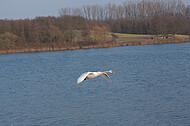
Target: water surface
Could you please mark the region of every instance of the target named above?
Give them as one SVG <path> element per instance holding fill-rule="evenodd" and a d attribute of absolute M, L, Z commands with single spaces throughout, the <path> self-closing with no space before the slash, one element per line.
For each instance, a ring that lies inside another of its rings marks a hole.
<path fill-rule="evenodd" d="M 127 126 L 189 126 L 190 122 L 190 43 L 176 44 L 153 45 L 139 46 L 117 47 L 97 49 L 86 49 L 66 51 L 30 53 L 10 54 L 0 55 L 0 126 L 67 126 L 76 125 L 83 126 L 87 125 L 94 126 Z M 86 80 L 80 84 L 76 83 L 77 79 L 83 72 L 90 71 L 103 71 L 113 69 L 116 73 L 109 75 L 112 80 L 111 84 L 105 79 L 101 77 L 94 79 Z"/>

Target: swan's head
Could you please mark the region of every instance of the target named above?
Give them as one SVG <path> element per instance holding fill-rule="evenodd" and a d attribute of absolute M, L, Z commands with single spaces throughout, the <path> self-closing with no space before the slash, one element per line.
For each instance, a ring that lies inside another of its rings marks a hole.
<path fill-rule="evenodd" d="M 110 70 L 110 73 L 116 73 L 114 71 Z"/>

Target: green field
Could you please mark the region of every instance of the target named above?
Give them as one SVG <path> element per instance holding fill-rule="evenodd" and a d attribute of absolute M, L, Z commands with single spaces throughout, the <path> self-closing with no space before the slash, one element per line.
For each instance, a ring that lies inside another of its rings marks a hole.
<path fill-rule="evenodd" d="M 144 42 L 161 41 L 169 41 L 176 40 L 185 41 L 189 41 L 189 36 L 187 35 L 179 35 L 175 34 L 174 36 L 171 34 L 163 36 L 164 35 L 151 35 L 135 34 L 129 34 L 119 33 L 115 33 L 109 32 L 109 42 L 114 42 L 116 41 L 120 43 L 125 42 Z M 76 35 L 74 39 L 77 43 L 77 41 L 82 41 L 82 35 L 81 30 L 76 30 L 75 32 L 75 36 Z M 117 36 L 117 39 L 114 40 L 112 36 L 113 34 Z M 90 37 L 93 38 L 92 34 L 90 34 Z M 168 38 L 165 37 L 168 36 Z M 163 37 L 165 38 L 162 38 Z"/>
<path fill-rule="evenodd" d="M 187 35 L 176 35 L 174 36 L 170 34 L 170 36 L 169 34 L 167 39 L 165 36 L 161 35 L 149 35 L 133 34 L 127 34 L 117 33 L 113 33 L 118 36 L 118 40 L 116 41 L 121 42 L 138 42 L 142 41 L 140 42 L 145 41 L 147 42 L 152 41 L 163 41 L 175 39 L 183 41 L 187 41 L 189 40 L 189 36 Z"/>
<path fill-rule="evenodd" d="M 138 41 L 150 41 L 151 39 L 151 35 L 147 35 L 133 34 L 128 34 L 116 33 L 114 34 L 118 36 L 118 42 L 123 42 Z"/>

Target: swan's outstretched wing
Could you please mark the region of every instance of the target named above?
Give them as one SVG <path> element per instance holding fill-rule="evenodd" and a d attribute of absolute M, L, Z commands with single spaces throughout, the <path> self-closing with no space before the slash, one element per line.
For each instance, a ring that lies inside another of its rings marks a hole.
<path fill-rule="evenodd" d="M 109 76 L 105 73 L 101 75 L 103 76 L 102 77 L 106 78 L 110 83 L 111 81 L 111 80 Z"/>
<path fill-rule="evenodd" d="M 82 75 L 78 78 L 77 83 L 81 83 L 86 77 L 89 73 L 90 72 L 85 72 L 87 73 L 80 74 Z"/>

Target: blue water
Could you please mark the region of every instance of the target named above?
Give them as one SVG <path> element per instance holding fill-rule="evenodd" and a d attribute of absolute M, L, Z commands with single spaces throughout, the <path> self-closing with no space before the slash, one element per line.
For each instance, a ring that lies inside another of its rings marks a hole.
<path fill-rule="evenodd" d="M 117 47 L 97 49 L 86 49 L 67 51 L 30 53 L 10 54 L 0 55 L 0 126 L 77 126 L 153 126 L 190 126 L 190 43 L 174 44 L 154 45 Z M 94 79 L 86 80 L 79 84 L 76 83 L 77 79 L 83 72 L 92 71 L 105 71 L 108 70 L 114 70 L 115 74 L 108 74 L 112 80 L 111 84 L 101 76 Z"/>

